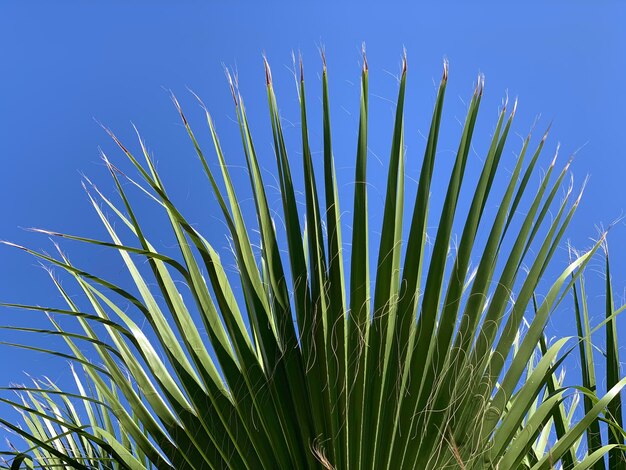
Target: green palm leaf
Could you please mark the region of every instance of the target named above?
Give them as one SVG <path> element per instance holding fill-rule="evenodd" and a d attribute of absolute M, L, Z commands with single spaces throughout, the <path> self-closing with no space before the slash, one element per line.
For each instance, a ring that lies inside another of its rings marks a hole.
<path fill-rule="evenodd" d="M 67 350 L 18 343 L 10 346 L 71 360 L 75 389 L 63 389 L 48 381 L 12 389 L 19 397 L 1 400 L 22 413 L 22 426 L 0 419 L 0 423 L 27 442 L 26 450 L 8 450 L 6 468 L 183 469 L 331 468 L 336 469 L 548 468 L 558 462 L 565 468 L 599 468 L 608 454 L 610 468 L 620 468 L 624 445 L 620 395 L 626 379 L 620 378 L 615 317 L 607 256 L 606 340 L 608 393 L 597 396 L 589 319 L 581 274 L 604 241 L 605 236 L 556 275 L 540 303 L 536 295 L 579 202 L 571 186 L 557 203 L 570 162 L 557 172 L 555 157 L 536 189 L 531 186 L 548 133 L 532 148 L 530 134 L 524 141 L 502 195 L 495 194 L 517 107 L 502 106 L 476 182 L 470 189 L 466 174 L 484 90 L 482 76 L 474 89 L 447 185 L 436 187 L 434 174 L 448 75 L 445 62 L 405 239 L 405 142 L 414 134 L 405 128 L 404 113 L 408 71 L 406 56 L 402 61 L 381 227 L 375 270 L 370 269 L 370 229 L 367 185 L 369 68 L 363 53 L 350 254 L 344 252 L 344 230 L 332 143 L 328 73 L 323 55 L 322 100 L 323 162 L 314 160 L 302 60 L 297 78 L 301 133 L 304 215 L 299 202 L 270 67 L 265 60 L 265 76 L 284 231 L 275 224 L 248 115 L 236 82 L 228 74 L 254 203 L 254 214 L 243 214 L 213 118 L 203 105 L 215 156 L 208 158 L 176 97 L 171 96 L 215 196 L 232 245 L 238 275 L 229 275 L 215 247 L 192 225 L 172 199 L 140 137 L 138 157 L 110 131 L 106 130 L 139 176 L 135 181 L 104 157 L 120 199 L 116 203 L 87 180 L 84 188 L 110 240 L 39 230 L 49 236 L 117 251 L 132 283 L 125 287 L 73 264 L 59 248 L 56 256 L 8 243 L 53 266 L 74 281 L 83 300 L 79 308 L 75 294 L 52 276 L 64 305 L 50 308 L 10 302 L 5 307 L 49 315 L 50 328 L 6 327 L 13 331 L 63 338 Z M 159 252 L 149 240 L 128 185 L 162 209 L 179 251 L 175 256 Z M 543 333 L 551 314 L 573 291 L 579 339 L 561 338 L 549 345 Z M 565 388 L 558 369 L 577 347 L 583 364 L 581 387 Z M 441 213 L 431 221 L 429 200 L 433 189 L 445 195 Z M 437 225 L 432 251 L 426 250 L 428 223 Z M 576 417 L 575 393 L 583 393 L 584 416 Z M 252 248 L 251 226 L 259 228 L 260 252 Z M 56 318 L 75 321 L 77 329 L 66 330 Z M 461 197 L 471 202 L 465 216 L 458 210 Z M 460 227 L 461 238 L 451 257 L 455 227 Z M 603 446 L 599 429 L 609 428 L 609 442 Z M 145 330 L 136 322 L 137 315 L 148 323 Z"/>

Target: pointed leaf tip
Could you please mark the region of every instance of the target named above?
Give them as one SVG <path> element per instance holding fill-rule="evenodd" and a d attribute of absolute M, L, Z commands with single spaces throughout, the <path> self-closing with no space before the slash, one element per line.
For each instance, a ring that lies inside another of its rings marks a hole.
<path fill-rule="evenodd" d="M 443 63 L 443 70 L 442 81 L 447 82 L 448 78 L 449 66 L 448 60 L 444 58 Z"/>
<path fill-rule="evenodd" d="M 178 109 L 180 109 L 180 105 L 176 97 L 172 91 L 170 89 L 170 98 L 174 104 L 177 108 Z"/>
<path fill-rule="evenodd" d="M 227 67 L 224 67 L 225 74 L 227 79 L 232 96 L 236 107 L 238 107 L 238 102 L 235 87 L 230 71 Z"/>
<path fill-rule="evenodd" d="M 172 92 L 171 97 L 171 98 L 185 126 L 188 126 L 188 122 L 182 110 L 182 108 L 179 102 L 173 93 Z"/>
<path fill-rule="evenodd" d="M 573 162 L 573 161 L 575 157 L 575 153 L 571 155 L 570 156 L 565 166 L 565 171 L 567 171 Z"/>
<path fill-rule="evenodd" d="M 128 154 L 130 153 L 128 150 L 115 135 L 110 129 L 104 126 L 102 126 L 105 131 L 114 141 L 118 146 L 124 153 Z"/>
<path fill-rule="evenodd" d="M 365 43 L 362 43 L 362 47 L 361 49 L 363 60 L 363 73 L 369 72 L 368 71 L 368 64 L 366 54 L 366 50 Z"/>
<path fill-rule="evenodd" d="M 545 142 L 549 134 L 552 124 L 552 122 L 550 122 L 542 138 L 542 143 L 546 143 Z"/>
<path fill-rule="evenodd" d="M 405 76 L 407 71 L 407 55 L 406 48 L 403 49 L 402 69 L 402 76 Z"/>
<path fill-rule="evenodd" d="M 511 111 L 511 118 L 513 118 L 515 116 L 518 104 L 518 98 L 516 97 L 514 101 L 512 113 Z"/>
<path fill-rule="evenodd" d="M 475 93 L 478 97 L 482 97 L 484 86 L 484 75 L 481 73 L 479 73 L 476 86 Z"/>
<path fill-rule="evenodd" d="M 28 251 L 26 247 L 4 240 L 0 240 L 0 244 L 1 244 L 12 247 L 17 248 L 24 251 Z"/>
<path fill-rule="evenodd" d="M 48 230 L 34 227 L 31 227 L 26 229 L 28 231 L 53 236 L 62 236 L 62 234 Z"/>
<path fill-rule="evenodd" d="M 556 163 L 556 159 L 557 160 L 560 148 L 560 142 L 558 142 L 557 145 L 553 159 L 550 165 L 550 167 L 554 167 Z"/>
<path fill-rule="evenodd" d="M 268 61 L 266 56 L 264 54 L 263 57 L 265 72 L 266 83 L 267 87 L 272 85 L 272 80 L 271 69 Z"/>

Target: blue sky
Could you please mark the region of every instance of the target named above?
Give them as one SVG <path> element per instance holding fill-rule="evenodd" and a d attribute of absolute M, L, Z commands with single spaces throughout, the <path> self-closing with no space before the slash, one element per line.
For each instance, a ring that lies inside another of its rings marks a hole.
<path fill-rule="evenodd" d="M 553 3 L 514 7 L 493 4 L 429 6 L 319 3 L 306 7 L 287 5 L 209 5 L 187 1 L 175 6 L 160 2 L 110 2 L 107 7 L 85 2 L 3 2 L 0 6 L 0 159 L 0 199 L 2 206 L 0 238 L 51 251 L 47 237 L 23 231 L 20 227 L 38 227 L 95 237 L 105 237 L 80 184 L 82 172 L 110 194 L 114 190 L 98 154 L 99 146 L 122 169 L 128 166 L 94 119 L 113 129 L 122 140 L 136 146 L 131 122 L 137 126 L 153 152 L 168 187 L 189 218 L 223 249 L 225 227 L 216 221 L 216 206 L 166 90 L 175 92 L 208 146 L 201 112 L 187 88 L 201 96 L 214 116 L 228 157 L 236 164 L 243 164 L 230 94 L 223 73 L 223 64 L 237 70 L 268 181 L 274 169 L 262 61 L 264 51 L 271 63 L 289 140 L 296 144 L 299 132 L 291 51 L 302 51 L 310 98 L 313 150 L 321 148 L 319 116 L 321 62 L 317 48 L 324 45 L 328 59 L 338 175 L 346 184 L 353 175 L 358 110 L 360 46 L 366 42 L 370 69 L 371 141 L 371 207 L 375 219 L 382 210 L 382 192 L 403 46 L 407 51 L 409 63 L 406 136 L 408 177 L 416 178 L 443 58 L 450 60 L 450 76 L 436 185 L 447 184 L 446 159 L 456 148 L 465 108 L 479 72 L 485 74 L 486 88 L 478 124 L 474 169 L 480 163 L 504 96 L 520 98 L 514 133 L 525 136 L 539 115 L 536 134 L 554 122 L 542 165 L 546 166 L 559 141 L 563 161 L 577 151 L 572 168 L 577 186 L 590 174 L 589 185 L 567 236 L 576 247 L 586 248 L 600 225 L 607 226 L 626 211 L 624 132 L 626 57 L 626 7 L 606 4 L 587 7 L 581 2 Z M 0 246 L 0 301 L 61 305 L 44 272 L 25 254 Z M 1 348 L 0 385 L 26 380 L 23 371 L 62 380 L 68 369 L 39 355 Z M 124 279 L 119 259 L 102 250 L 87 250 L 74 243 L 63 247 L 76 263 L 84 263 L 103 275 Z M 619 296 L 626 286 L 626 227 L 620 222 L 610 234 L 615 284 Z M 512 135 L 503 166 L 510 169 L 522 139 Z M 568 331 L 573 318 L 565 313 L 553 319 L 554 334 Z M 246 175 L 238 173 L 243 205 L 252 211 L 253 205 L 245 200 Z M 0 324 L 12 323 L 20 313 L 2 310 Z M 599 290 L 589 293 L 600 314 L 604 305 Z M 171 249 L 172 239 L 156 236 L 157 248 Z M 622 342 L 626 341 L 626 320 L 619 319 Z M 0 340 L 18 340 L 8 332 L 0 330 Z M 560 268 L 566 260 L 565 249 L 555 261 Z M 160 219 L 146 222 L 155 231 Z"/>

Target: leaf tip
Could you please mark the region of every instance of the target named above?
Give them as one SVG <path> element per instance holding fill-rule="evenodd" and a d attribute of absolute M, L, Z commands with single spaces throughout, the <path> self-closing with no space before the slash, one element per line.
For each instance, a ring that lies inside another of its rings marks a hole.
<path fill-rule="evenodd" d="M 267 57 L 264 52 L 263 57 L 264 65 L 266 82 L 266 86 L 271 87 L 272 85 L 272 77 L 271 70 Z"/>
<path fill-rule="evenodd" d="M 484 74 L 480 73 L 479 73 L 475 90 L 475 95 L 478 97 L 482 97 L 483 92 L 484 88 L 484 83 L 485 79 Z"/>
<path fill-rule="evenodd" d="M 103 128 L 107 134 L 111 137 L 118 146 L 126 155 L 130 155 L 130 154 L 129 150 L 125 147 L 113 132 L 107 127 L 103 126 Z"/>
<path fill-rule="evenodd" d="M 238 103 L 236 91 L 235 86 L 230 70 L 225 66 L 224 65 L 224 70 L 234 102 L 235 103 L 235 107 L 238 107 L 239 103 Z"/>
<path fill-rule="evenodd" d="M 550 165 L 551 168 L 555 166 L 558 156 L 560 148 L 560 142 L 558 142 L 557 145 L 553 159 Z"/>
<path fill-rule="evenodd" d="M 550 122 L 542 138 L 541 142 L 542 144 L 546 141 L 550 131 L 552 124 L 552 122 Z"/>
<path fill-rule="evenodd" d="M 56 236 L 60 235 L 59 233 L 51 231 L 44 229 L 32 227 L 31 227 L 24 229 L 27 231 L 32 232 L 39 233 L 52 236 Z"/>
<path fill-rule="evenodd" d="M 513 108 L 510 117 L 510 119 L 513 119 L 514 115 L 515 116 L 518 104 L 518 97 L 516 97 L 513 104 Z"/>
<path fill-rule="evenodd" d="M 361 52 L 363 60 L 362 70 L 364 74 L 368 72 L 368 65 L 366 53 L 366 49 L 365 42 L 363 42 L 361 48 Z"/>
<path fill-rule="evenodd" d="M 402 76 L 403 78 L 406 76 L 407 68 L 407 53 L 406 48 L 403 48 L 402 68 Z"/>
<path fill-rule="evenodd" d="M 188 122 L 185 115 L 184 114 L 181 106 L 178 100 L 172 91 L 170 97 L 176 108 L 186 128 L 188 126 Z"/>
<path fill-rule="evenodd" d="M 16 244 L 12 242 L 5 240 L 0 240 L 0 244 L 16 248 L 20 249 L 24 251 L 28 251 L 27 250 L 24 246 Z"/>

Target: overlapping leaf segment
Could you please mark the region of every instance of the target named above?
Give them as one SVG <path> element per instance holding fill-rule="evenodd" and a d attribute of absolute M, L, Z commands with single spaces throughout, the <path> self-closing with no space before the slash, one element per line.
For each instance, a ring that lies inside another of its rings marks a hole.
<path fill-rule="evenodd" d="M 140 175 L 140 183 L 129 179 L 106 160 L 121 199 L 116 203 L 90 184 L 87 194 L 111 238 L 110 242 L 51 232 L 47 234 L 111 248 L 119 253 L 135 285 L 119 286 L 71 264 L 64 254 L 54 257 L 22 248 L 73 277 L 91 307 L 81 310 L 65 287 L 54 280 L 66 304 L 63 308 L 18 307 L 51 313 L 52 333 L 64 337 L 70 352 L 45 351 L 72 360 L 77 391 L 67 392 L 48 382 L 21 389 L 22 400 L 5 400 L 23 412 L 25 427 L 3 420 L 4 425 L 22 436 L 33 446 L 15 457 L 12 467 L 162 469 L 337 469 L 548 468 L 560 461 L 567 468 L 587 468 L 609 451 L 623 452 L 617 432 L 605 447 L 592 432 L 588 456 L 579 444 L 591 422 L 595 427 L 626 382 L 614 371 L 609 393 L 597 398 L 587 370 L 584 419 L 574 422 L 564 402 L 571 392 L 563 388 L 555 371 L 577 340 L 565 338 L 547 345 L 542 336 L 551 311 L 562 301 L 602 241 L 568 265 L 533 309 L 534 293 L 579 202 L 571 188 L 561 193 L 569 163 L 559 172 L 552 161 L 537 187 L 531 182 L 546 136 L 534 148 L 528 135 L 510 173 L 497 175 L 515 111 L 502 107 L 477 180 L 462 185 L 483 90 L 481 78 L 471 98 L 448 185 L 432 185 L 448 72 L 446 63 L 438 90 L 424 154 L 421 165 L 416 197 L 405 201 L 404 113 L 407 66 L 403 60 L 391 147 L 382 227 L 369 227 L 366 175 L 368 156 L 368 65 L 363 61 L 353 206 L 340 208 L 331 138 L 330 108 L 326 66 L 322 71 L 323 162 L 314 163 L 309 141 L 304 73 L 298 77 L 303 147 L 287 151 L 270 70 L 266 62 L 266 81 L 284 226 L 276 224 L 244 105 L 235 82 L 231 85 L 256 214 L 243 214 L 212 118 L 205 113 L 214 148 L 205 154 L 175 97 L 174 102 L 220 206 L 238 269 L 238 277 L 228 275 L 217 251 L 176 208 L 140 138 L 144 163 L 110 133 Z M 143 189 L 165 213 L 180 252 L 174 259 L 158 252 L 148 239 L 129 199 L 127 179 Z M 304 170 L 304 215 L 292 177 L 293 164 Z M 429 218 L 429 193 L 442 190 L 442 212 Z M 54 318 L 72 316 L 83 332 L 66 333 Z M 381 235 L 377 258 L 370 260 L 370 229 Z M 462 227 L 456 250 L 450 250 L 454 227 Z M 131 319 L 138 314 L 149 323 L 149 334 Z M 456 211 L 461 194 L 470 202 L 469 211 Z M 581 337 L 591 329 L 581 313 Z M 493 190 L 496 177 L 505 179 L 495 195 Z M 427 227 L 437 227 L 427 247 Z M 486 216 L 487 200 L 496 213 Z M 121 232 L 135 240 L 124 244 Z M 147 261 L 150 273 L 137 264 Z"/>

